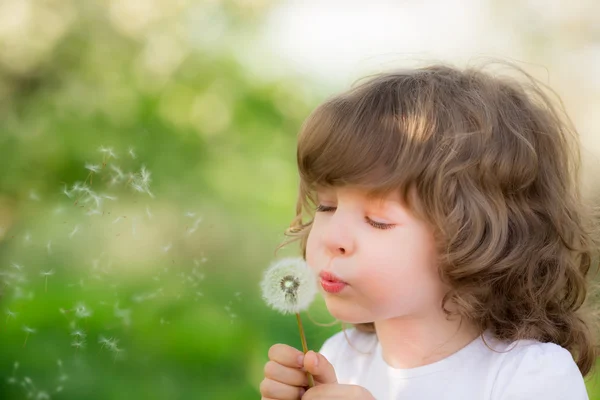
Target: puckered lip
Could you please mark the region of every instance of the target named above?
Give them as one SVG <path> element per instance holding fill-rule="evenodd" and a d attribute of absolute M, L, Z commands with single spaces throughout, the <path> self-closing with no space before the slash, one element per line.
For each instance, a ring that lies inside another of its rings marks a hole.
<path fill-rule="evenodd" d="M 334 274 L 330 272 L 326 271 L 322 271 L 319 273 L 319 277 L 323 280 L 331 282 L 347 283 L 340 278 Z"/>

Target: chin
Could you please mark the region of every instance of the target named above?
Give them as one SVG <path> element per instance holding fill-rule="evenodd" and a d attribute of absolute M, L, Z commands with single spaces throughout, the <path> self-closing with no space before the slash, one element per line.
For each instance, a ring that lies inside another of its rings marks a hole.
<path fill-rule="evenodd" d="M 365 323 L 372 322 L 373 318 L 367 315 L 361 315 L 362 313 L 357 312 L 357 305 L 340 304 L 339 302 L 328 300 L 326 300 L 326 306 L 330 314 L 335 318 L 346 323 L 355 324 Z"/>

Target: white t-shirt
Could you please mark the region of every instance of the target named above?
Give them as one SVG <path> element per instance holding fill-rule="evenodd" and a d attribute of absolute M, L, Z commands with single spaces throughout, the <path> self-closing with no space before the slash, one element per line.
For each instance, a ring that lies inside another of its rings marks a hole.
<path fill-rule="evenodd" d="M 423 366 L 407 369 L 397 369 L 390 366 L 384 361 L 380 344 L 375 334 L 362 332 L 354 328 L 346 330 L 348 338 L 355 348 L 367 354 L 362 354 L 349 345 L 342 331 L 327 339 L 320 351 L 334 366 L 339 383 L 360 385 L 369 390 L 376 400 L 566 400 L 589 400 L 584 380 L 569 351 L 559 345 L 529 340 L 523 340 L 509 344 L 497 340 L 487 333 L 483 335 L 488 346 L 497 351 L 491 351 L 480 337 L 458 351 L 442 360 Z"/>

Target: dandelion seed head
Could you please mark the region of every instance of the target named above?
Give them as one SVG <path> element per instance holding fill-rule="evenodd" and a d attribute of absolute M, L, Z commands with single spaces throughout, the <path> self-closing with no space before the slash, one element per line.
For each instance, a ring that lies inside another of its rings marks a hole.
<path fill-rule="evenodd" d="M 303 259 L 299 258 L 286 258 L 273 262 L 265 272 L 260 285 L 262 290 L 262 296 L 266 303 L 272 308 L 285 314 L 289 314 L 298 313 L 305 310 L 309 307 L 317 293 L 316 277 Z"/>

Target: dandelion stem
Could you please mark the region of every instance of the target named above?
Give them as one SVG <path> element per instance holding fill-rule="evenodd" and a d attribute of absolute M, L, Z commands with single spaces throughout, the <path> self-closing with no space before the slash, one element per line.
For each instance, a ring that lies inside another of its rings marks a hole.
<path fill-rule="evenodd" d="M 46 274 L 45 281 L 45 291 L 47 294 L 47 287 L 48 277 Z"/>
<path fill-rule="evenodd" d="M 308 349 L 306 340 L 303 327 L 301 320 L 300 314 L 296 312 L 296 316 L 298 324 L 301 339 L 303 351 L 305 355 L 308 351 Z M 308 379 L 308 386 L 309 388 L 314 387 L 314 380 L 311 374 L 310 374 L 307 370 L 306 375 Z"/>

